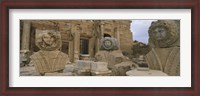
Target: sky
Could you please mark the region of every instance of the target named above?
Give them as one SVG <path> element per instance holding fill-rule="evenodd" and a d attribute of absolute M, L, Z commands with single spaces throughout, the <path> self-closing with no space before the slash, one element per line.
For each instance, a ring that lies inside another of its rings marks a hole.
<path fill-rule="evenodd" d="M 142 42 L 146 44 L 148 44 L 148 38 L 149 38 L 148 34 L 148 30 L 150 26 L 152 21 L 157 21 L 155 20 L 132 20 L 131 27 L 130 28 L 132 29 L 130 29 L 133 34 L 133 40 L 138 40 L 136 41 Z"/>

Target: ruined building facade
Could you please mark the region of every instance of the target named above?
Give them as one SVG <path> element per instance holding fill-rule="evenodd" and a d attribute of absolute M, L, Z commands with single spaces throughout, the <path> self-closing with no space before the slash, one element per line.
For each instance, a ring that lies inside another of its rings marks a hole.
<path fill-rule="evenodd" d="M 62 45 L 62 46 L 59 50 L 69 55 L 69 58 L 71 62 L 73 62 L 77 60 L 82 59 L 86 57 L 90 58 L 94 58 L 95 54 L 99 51 L 99 42 L 101 38 L 106 37 L 112 37 L 116 38 L 119 43 L 119 48 L 122 52 L 131 53 L 132 42 L 132 34 L 130 31 L 130 25 L 131 21 L 129 20 L 21 20 L 20 23 L 20 53 L 22 54 L 27 52 L 31 54 L 38 51 L 39 49 L 35 44 L 35 38 L 36 32 L 39 32 L 43 30 L 53 30 L 57 31 L 61 33 Z"/>

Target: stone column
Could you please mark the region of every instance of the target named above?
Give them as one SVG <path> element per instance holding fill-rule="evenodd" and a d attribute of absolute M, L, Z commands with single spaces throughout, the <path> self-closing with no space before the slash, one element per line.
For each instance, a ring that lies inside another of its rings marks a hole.
<path fill-rule="evenodd" d="M 100 39 L 102 39 L 104 35 L 104 22 L 102 21 L 101 20 L 100 27 L 101 25 L 100 30 L 101 35 Z"/>
<path fill-rule="evenodd" d="M 80 36 L 79 32 L 75 32 L 74 41 L 74 61 L 79 60 L 80 46 Z"/>
<path fill-rule="evenodd" d="M 72 31 L 74 34 L 74 62 L 76 62 L 76 60 L 79 60 L 80 50 L 80 31 L 82 31 L 81 26 L 79 26 L 79 25 L 75 23 L 73 29 L 72 27 Z"/>
<path fill-rule="evenodd" d="M 69 41 L 69 54 L 70 62 L 74 62 L 74 39 L 71 41 Z"/>
<path fill-rule="evenodd" d="M 96 37 L 95 35 L 94 40 L 95 52 L 96 54 L 99 50 L 99 37 L 100 39 L 99 34 L 99 30 L 97 31 L 96 29 Z"/>
<path fill-rule="evenodd" d="M 22 43 L 21 50 L 28 52 L 29 51 L 30 37 L 30 31 L 31 21 L 27 20 L 24 20 L 23 22 L 23 26 L 22 39 Z"/>
<path fill-rule="evenodd" d="M 100 47 L 100 42 L 99 38 L 96 38 L 96 53 L 99 51 Z"/>
<path fill-rule="evenodd" d="M 104 21 L 101 20 L 100 23 L 100 28 L 99 33 L 100 31 L 99 35 L 100 35 L 97 39 L 97 53 L 99 51 L 101 46 L 100 45 L 100 41 L 104 36 Z"/>
<path fill-rule="evenodd" d="M 120 50 L 120 32 L 118 31 L 120 31 L 117 27 L 116 38 L 118 43 L 119 49 L 117 50 Z"/>
<path fill-rule="evenodd" d="M 89 39 L 89 49 L 90 59 L 92 57 L 93 59 L 94 55 L 94 50 L 95 38 L 93 37 Z"/>
<path fill-rule="evenodd" d="M 23 23 L 23 28 L 22 35 L 21 39 L 22 39 L 21 43 L 20 56 L 20 65 L 21 67 L 27 65 L 29 62 L 29 57 L 30 49 L 29 51 L 30 37 L 30 31 L 31 21 L 27 20 L 24 20 Z"/>

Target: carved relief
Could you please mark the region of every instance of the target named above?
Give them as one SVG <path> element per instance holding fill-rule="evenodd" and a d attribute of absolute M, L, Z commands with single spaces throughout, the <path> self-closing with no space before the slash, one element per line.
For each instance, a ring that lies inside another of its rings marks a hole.
<path fill-rule="evenodd" d="M 127 60 L 125 59 L 127 58 L 125 58 L 120 50 L 118 50 L 119 47 L 116 39 L 111 37 L 104 37 L 106 38 L 102 38 L 100 44 L 101 48 L 100 50 L 102 51 L 97 52 L 95 55 L 96 60 L 102 62 L 106 62 L 108 63 L 108 67 L 111 68 L 116 64 L 120 63 Z"/>
<path fill-rule="evenodd" d="M 99 43 L 102 42 L 102 46 L 103 50 L 107 50 L 108 51 L 104 54 L 100 56 L 98 60 L 106 59 L 106 61 L 117 63 L 122 63 L 125 59 L 122 53 L 123 52 L 117 49 L 122 45 L 118 44 L 117 40 L 120 42 L 120 36 L 118 29 L 118 24 L 115 24 L 115 20 L 36 20 L 32 20 L 30 25 L 29 25 L 31 32 L 31 42 L 33 43 L 26 43 L 26 45 L 32 46 L 34 46 L 30 48 L 31 54 L 32 54 L 31 59 L 34 64 L 36 69 L 42 74 L 48 73 L 49 72 L 53 72 L 62 71 L 64 67 L 63 67 L 68 61 L 68 56 L 65 54 L 59 51 L 60 49 L 64 52 L 69 53 L 71 63 L 72 62 L 73 63 L 77 60 L 81 59 L 80 50 L 80 40 L 85 38 L 89 40 L 87 50 L 88 48 L 88 58 L 90 58 L 94 59 L 94 55 L 98 52 L 100 48 Z M 112 37 L 117 39 L 108 39 L 107 39 L 103 41 L 99 40 L 105 35 L 103 34 L 109 34 L 111 38 Z M 128 39 L 132 40 L 132 35 L 121 32 L 124 34 L 130 36 L 130 38 L 129 37 L 125 37 L 121 40 Z M 128 25 L 126 21 L 124 26 L 124 29 Z M 124 44 L 123 47 L 128 47 L 129 44 Z M 124 40 L 123 44 L 124 43 L 128 43 Z M 107 59 L 103 56 L 105 56 L 110 59 Z M 41 32 L 37 32 L 38 29 Z M 65 46 L 62 49 L 61 46 Z M 131 33 L 129 29 L 131 28 L 127 29 Z M 27 20 L 23 20 L 21 21 L 25 21 Z M 68 44 L 63 44 L 66 43 Z M 111 51 L 113 52 L 108 52 Z"/>
<path fill-rule="evenodd" d="M 101 43 L 100 44 L 101 48 L 99 49 L 104 50 L 117 50 L 119 48 L 117 40 L 114 38 L 108 37 L 104 37 L 106 38 L 101 39 Z"/>
<path fill-rule="evenodd" d="M 45 73 L 54 72 L 62 72 L 62 71 L 65 67 L 66 63 L 67 63 L 69 58 L 67 57 L 69 56 L 64 53 L 57 50 L 61 47 L 61 38 L 59 32 L 56 32 L 52 30 L 47 30 L 41 31 L 43 30 L 37 30 L 36 37 L 36 44 L 40 49 L 41 50 L 37 52 L 30 56 L 32 62 L 33 62 L 36 69 L 41 75 L 44 75 Z"/>
<path fill-rule="evenodd" d="M 151 26 L 150 27 L 148 33 L 149 31 L 149 45 L 153 48 L 165 48 L 169 47 L 180 46 L 180 39 L 179 41 L 180 36 L 179 27 L 176 23 L 175 21 L 171 20 L 159 20 L 156 22 L 152 22 Z"/>
<path fill-rule="evenodd" d="M 50 51 L 58 49 L 61 47 L 61 37 L 59 33 L 58 32 L 48 31 L 50 30 L 46 30 L 42 32 L 43 33 L 36 34 L 36 46 L 40 48 L 41 50 Z"/>
<path fill-rule="evenodd" d="M 159 20 L 157 21 L 152 23 L 152 24 L 149 30 L 149 43 L 152 48 L 152 50 L 146 55 L 146 59 L 149 65 L 149 68 L 152 69 L 156 70 L 160 70 L 168 74 L 168 75 L 172 75 L 176 76 L 180 75 L 180 36 L 179 27 L 175 21 L 171 20 Z"/>

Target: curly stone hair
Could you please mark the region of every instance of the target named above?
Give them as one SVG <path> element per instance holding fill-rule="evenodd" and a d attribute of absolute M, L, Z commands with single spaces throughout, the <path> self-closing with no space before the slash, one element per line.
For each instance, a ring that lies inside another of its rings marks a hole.
<path fill-rule="evenodd" d="M 39 34 L 36 38 L 36 46 L 40 49 L 46 51 L 51 51 L 59 49 L 61 46 L 61 37 L 59 33 L 60 32 L 55 32 L 47 30 Z M 44 34 L 45 36 L 46 34 L 50 36 L 52 38 L 54 38 L 54 43 L 52 45 L 48 46 L 46 44 L 43 39 L 44 38 Z"/>
<path fill-rule="evenodd" d="M 149 35 L 149 45 L 153 48 L 165 48 L 177 46 L 180 47 L 180 33 L 179 29 L 180 27 L 178 23 L 179 23 L 179 21 L 171 20 L 157 20 L 159 21 L 152 22 L 152 23 L 148 31 Z M 156 28 L 163 28 L 165 29 L 167 33 L 164 39 L 157 41 L 159 40 L 156 40 L 153 33 Z"/>

